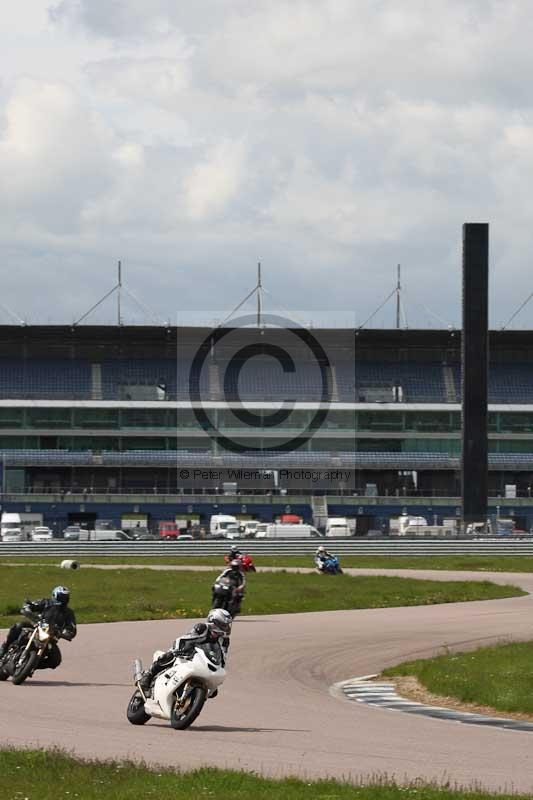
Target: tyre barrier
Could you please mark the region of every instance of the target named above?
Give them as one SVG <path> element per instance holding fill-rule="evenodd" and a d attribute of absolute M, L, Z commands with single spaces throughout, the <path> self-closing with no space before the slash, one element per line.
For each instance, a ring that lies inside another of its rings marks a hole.
<path fill-rule="evenodd" d="M 70 560 L 66 559 L 68 560 L 63 560 L 60 565 L 61 568 L 66 569 L 76 570 L 80 568 L 80 563 L 74 560 Z"/>

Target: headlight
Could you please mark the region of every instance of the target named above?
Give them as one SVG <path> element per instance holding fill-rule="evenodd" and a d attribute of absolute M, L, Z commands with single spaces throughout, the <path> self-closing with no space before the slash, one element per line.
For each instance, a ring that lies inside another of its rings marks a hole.
<path fill-rule="evenodd" d="M 45 641 L 50 638 L 50 632 L 48 623 L 45 622 L 40 624 L 38 631 L 38 637 L 40 641 Z"/>

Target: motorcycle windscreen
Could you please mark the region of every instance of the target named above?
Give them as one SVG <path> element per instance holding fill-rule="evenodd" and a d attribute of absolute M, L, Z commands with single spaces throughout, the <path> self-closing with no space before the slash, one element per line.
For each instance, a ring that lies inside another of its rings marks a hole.
<path fill-rule="evenodd" d="M 202 650 L 207 658 L 212 663 L 217 666 L 222 666 L 223 662 L 223 655 L 221 646 L 217 643 L 205 643 L 197 645 L 198 649 Z"/>

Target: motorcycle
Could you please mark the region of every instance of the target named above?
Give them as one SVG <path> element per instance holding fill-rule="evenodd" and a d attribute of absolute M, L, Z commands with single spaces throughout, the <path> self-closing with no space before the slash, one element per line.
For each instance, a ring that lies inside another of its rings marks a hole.
<path fill-rule="evenodd" d="M 143 725 L 153 717 L 169 720 L 172 727 L 177 730 L 185 730 L 196 720 L 208 698 L 213 696 L 226 677 L 222 650 L 219 645 L 199 644 L 191 655 L 177 655 L 172 666 L 159 673 L 146 694 L 139 682 L 143 673 L 141 660 L 134 661 L 134 683 L 136 687 L 127 707 L 127 718 L 132 725 Z M 154 661 L 162 655 L 162 651 L 155 651 Z"/>
<path fill-rule="evenodd" d="M 253 562 L 252 557 L 248 554 L 241 554 L 235 557 L 240 562 L 241 568 L 244 572 L 256 572 L 256 568 Z M 228 564 L 234 559 L 230 555 L 226 554 L 224 557 L 224 561 Z"/>
<path fill-rule="evenodd" d="M 21 610 L 21 614 L 31 620 L 34 624 L 33 628 L 24 629 L 17 641 L 9 647 L 0 662 L 0 681 L 6 681 L 10 675 L 13 684 L 17 685 L 21 684 L 35 672 L 46 658 L 47 654 L 51 647 L 60 638 L 60 632 L 40 615 L 36 616 L 28 607 L 24 606 Z"/>
<path fill-rule="evenodd" d="M 338 557 L 334 556 L 325 559 L 322 563 L 322 568 L 317 569 L 319 572 L 327 574 L 343 574 L 343 571 L 340 565 Z"/>
<path fill-rule="evenodd" d="M 212 588 L 212 608 L 221 608 L 227 610 L 233 618 L 240 613 L 242 601 L 244 596 L 244 591 L 243 587 L 235 587 L 232 582 L 228 577 L 220 577 L 214 584 Z"/>

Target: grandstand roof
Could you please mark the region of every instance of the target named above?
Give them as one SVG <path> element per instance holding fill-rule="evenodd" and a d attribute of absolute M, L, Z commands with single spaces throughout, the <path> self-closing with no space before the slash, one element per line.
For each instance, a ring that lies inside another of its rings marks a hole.
<path fill-rule="evenodd" d="M 144 326 L 38 325 L 34 326 L 2 325 L 0 329 L 0 355 L 12 357 L 54 357 L 94 357 L 105 352 L 106 356 L 136 354 L 150 356 L 156 353 L 161 357 L 174 355 L 178 345 L 185 348 L 197 346 L 213 329 L 208 327 Z M 447 353 L 450 358 L 460 357 L 461 330 L 419 329 L 415 330 L 395 329 L 348 329 L 316 328 L 310 330 L 322 344 L 337 349 L 347 348 L 353 352 L 354 342 L 357 350 L 386 352 L 390 358 L 403 359 L 410 350 L 409 358 L 431 358 L 431 351 Z M 492 357 L 498 360 L 533 359 L 533 330 L 490 331 L 490 350 Z M 268 338 L 271 343 L 283 335 L 283 331 L 268 328 Z M 252 337 L 254 329 L 242 328 L 239 333 L 243 340 Z"/>

